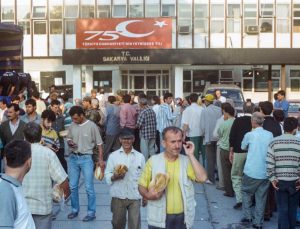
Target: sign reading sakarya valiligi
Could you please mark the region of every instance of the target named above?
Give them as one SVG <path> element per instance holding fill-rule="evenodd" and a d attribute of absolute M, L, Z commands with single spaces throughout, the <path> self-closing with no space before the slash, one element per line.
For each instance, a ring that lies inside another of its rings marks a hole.
<path fill-rule="evenodd" d="M 172 22 L 171 18 L 107 18 L 103 19 L 77 19 L 76 36 L 76 48 L 93 49 L 120 49 L 124 48 L 129 49 L 157 49 L 172 48 Z"/>

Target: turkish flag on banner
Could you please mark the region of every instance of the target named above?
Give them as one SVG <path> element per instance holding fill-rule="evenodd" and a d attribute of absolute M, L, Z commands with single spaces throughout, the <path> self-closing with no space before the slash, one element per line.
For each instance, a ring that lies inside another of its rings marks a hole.
<path fill-rule="evenodd" d="M 125 48 L 130 49 L 155 49 L 172 48 L 172 18 L 106 18 L 104 19 L 78 19 L 76 25 L 76 48 L 93 49 L 121 49 Z"/>

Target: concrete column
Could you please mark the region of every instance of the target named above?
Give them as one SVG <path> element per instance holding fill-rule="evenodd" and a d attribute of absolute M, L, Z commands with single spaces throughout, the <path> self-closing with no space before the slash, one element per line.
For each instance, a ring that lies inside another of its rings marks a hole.
<path fill-rule="evenodd" d="M 181 97 L 179 98 L 183 98 L 183 68 L 179 66 L 175 66 L 174 70 L 175 74 L 174 79 L 172 79 L 172 81 L 174 80 L 175 82 L 174 98 Z"/>
<path fill-rule="evenodd" d="M 286 91 L 286 67 L 284 63 L 282 66 L 281 64 L 281 90 L 282 90 Z"/>
<path fill-rule="evenodd" d="M 119 68 L 117 69 L 112 70 L 112 93 L 115 94 L 117 90 L 121 89 L 121 83 L 122 81 L 121 76 L 121 72 Z"/>
<path fill-rule="evenodd" d="M 85 79 L 86 93 L 89 94 L 90 94 L 90 93 L 93 88 L 93 66 L 86 66 L 85 75 Z"/>
<path fill-rule="evenodd" d="M 81 73 L 82 75 L 81 66 L 79 65 L 74 65 L 73 68 L 73 99 L 81 99 L 82 97 L 82 78 Z"/>

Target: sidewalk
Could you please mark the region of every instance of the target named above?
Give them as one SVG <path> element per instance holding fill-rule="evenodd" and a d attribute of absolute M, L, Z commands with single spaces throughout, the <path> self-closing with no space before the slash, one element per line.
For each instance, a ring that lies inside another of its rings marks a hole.
<path fill-rule="evenodd" d="M 209 185 L 195 184 L 196 200 L 197 203 L 195 220 L 193 228 L 196 229 L 241 229 L 246 228 L 239 224 L 242 214 L 242 210 L 235 210 L 232 208 L 235 203 L 235 199 L 226 197 L 223 196 L 223 192 L 216 189 L 214 185 Z M 109 186 L 103 181 L 95 181 L 95 188 L 97 199 L 97 205 L 96 220 L 85 223 L 82 220 L 86 214 L 87 209 L 87 198 L 83 182 L 81 179 L 80 184 L 80 188 L 79 192 L 81 209 L 78 217 L 72 220 L 68 220 L 67 216 L 70 212 L 70 200 L 63 209 L 60 210 L 58 205 L 55 206 L 54 213 L 57 214 L 56 220 L 53 221 L 53 229 L 91 229 L 89 228 L 112 229 L 111 222 L 112 215 L 110 211 L 110 203 Z M 276 212 L 270 222 L 264 222 L 264 229 L 272 229 L 277 228 L 277 218 Z M 141 208 L 142 220 L 142 229 L 147 229 L 146 216 L 146 208 Z"/>

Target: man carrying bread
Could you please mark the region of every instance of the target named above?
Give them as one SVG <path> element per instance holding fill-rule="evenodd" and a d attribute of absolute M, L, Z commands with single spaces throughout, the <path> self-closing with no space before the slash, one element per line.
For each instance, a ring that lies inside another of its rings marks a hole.
<path fill-rule="evenodd" d="M 128 229 L 140 229 L 141 227 L 140 207 L 141 203 L 141 197 L 138 191 L 138 181 L 145 164 L 145 158 L 141 153 L 133 149 L 133 144 L 135 139 L 132 130 L 124 128 L 120 131 L 119 139 L 122 145 L 120 149 L 111 153 L 108 159 L 105 174 L 106 181 L 110 186 L 110 195 L 112 196 L 111 205 L 111 210 L 113 215 L 112 222 L 113 229 L 126 229 L 126 216 L 128 211 Z"/>
<path fill-rule="evenodd" d="M 205 170 L 194 156 L 194 146 L 192 142 L 187 142 L 183 144 L 183 134 L 181 129 L 172 126 L 164 129 L 162 134 L 163 140 L 162 144 L 166 150 L 160 154 L 152 156 L 147 162 L 139 181 L 139 191 L 143 198 L 148 200 L 147 209 L 147 218 L 149 229 L 158 229 L 162 228 L 169 229 L 190 229 L 193 224 L 195 213 L 195 205 L 194 190 L 192 181 L 199 182 L 205 182 L 207 178 L 207 175 Z M 180 154 L 183 145 L 187 156 Z"/>

